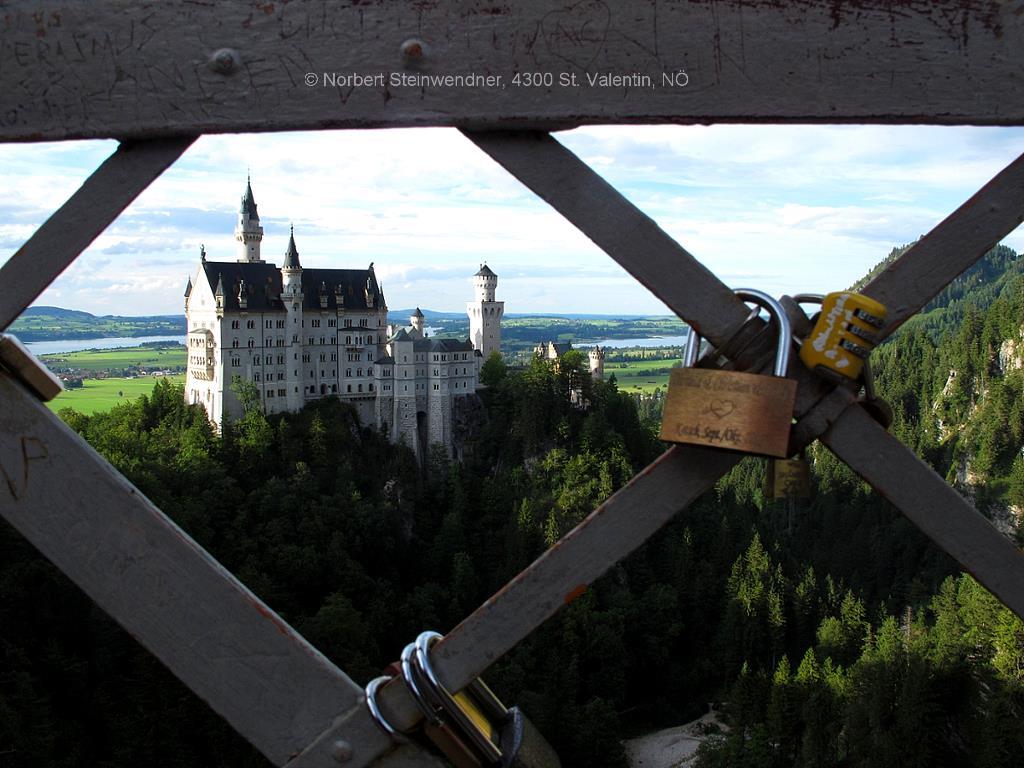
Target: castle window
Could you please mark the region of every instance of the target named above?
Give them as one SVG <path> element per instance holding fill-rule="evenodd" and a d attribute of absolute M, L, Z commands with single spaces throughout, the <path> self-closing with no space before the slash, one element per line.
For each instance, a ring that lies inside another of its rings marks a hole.
<path fill-rule="evenodd" d="M 363 370 L 362 368 L 358 368 L 357 371 L 357 376 L 360 377 L 363 375 Z"/>
<path fill-rule="evenodd" d="M 286 375 L 282 372 L 278 372 L 277 377 L 278 381 L 284 380 L 285 376 Z"/>
<path fill-rule="evenodd" d="M 308 346 L 310 346 L 314 345 L 314 338 L 312 337 L 308 337 Z"/>
<path fill-rule="evenodd" d="M 261 376 L 258 372 L 254 374 L 254 379 L 253 377 L 254 382 L 258 382 L 261 380 Z"/>
<path fill-rule="evenodd" d="M 331 392 L 332 394 L 336 394 L 337 392 L 337 385 L 331 385 Z"/>
<path fill-rule="evenodd" d="M 311 322 L 311 327 L 318 328 L 321 324 L 319 319 L 312 319 Z"/>
<path fill-rule="evenodd" d="M 285 326 L 285 320 L 277 320 L 276 323 L 276 327 L 282 330 Z"/>
<path fill-rule="evenodd" d="M 273 389 L 268 389 L 266 395 L 267 398 L 272 398 L 274 397 L 274 393 Z"/>
<path fill-rule="evenodd" d="M 350 384 L 348 385 L 347 386 L 347 392 L 350 393 L 352 392 L 352 385 Z"/>
<path fill-rule="evenodd" d="M 308 354 L 303 354 L 302 359 L 303 362 L 306 363 L 310 362 L 310 355 Z"/>
<path fill-rule="evenodd" d="M 332 327 L 330 328 L 336 327 L 337 323 L 336 319 L 329 319 L 328 322 L 328 327 Z"/>
<path fill-rule="evenodd" d="M 255 327 L 255 321 L 253 320 L 248 320 L 247 323 L 247 328 L 250 329 L 254 329 Z"/>
<path fill-rule="evenodd" d="M 231 366 L 234 367 L 240 367 L 240 362 L 241 362 L 239 358 L 232 358 L 231 361 Z"/>
<path fill-rule="evenodd" d="M 348 345 L 349 344 L 351 344 L 351 336 L 346 336 L 346 341 L 344 342 Z"/>
<path fill-rule="evenodd" d="M 326 362 L 326 354 L 320 354 L 320 362 Z"/>
<path fill-rule="evenodd" d="M 351 377 L 351 369 L 349 368 L 350 369 L 346 369 L 345 374 L 346 377 Z"/>
<path fill-rule="evenodd" d="M 286 389 L 278 389 L 278 397 L 282 397 L 286 396 Z"/>
<path fill-rule="evenodd" d="M 237 348 L 239 346 L 239 342 L 238 339 L 233 339 L 232 342 L 232 346 L 233 348 Z"/>
<path fill-rule="evenodd" d="M 255 341 L 254 339 L 250 337 L 248 341 L 248 346 L 250 349 L 255 347 Z"/>
<path fill-rule="evenodd" d="M 358 392 L 362 392 L 363 390 L 363 386 L 364 385 L 360 384 L 358 386 Z"/>
<path fill-rule="evenodd" d="M 277 362 L 280 365 L 285 363 L 284 355 L 278 355 Z"/>
<path fill-rule="evenodd" d="M 315 377 L 315 371 L 311 370 L 310 373 L 310 377 L 313 378 Z M 297 376 L 297 371 L 296 374 Z"/>
<path fill-rule="evenodd" d="M 347 317 L 344 321 L 344 327 L 348 328 L 352 326 L 351 319 Z"/>
<path fill-rule="evenodd" d="M 274 322 L 270 320 L 266 320 L 265 323 L 265 328 L 267 329 L 271 329 L 272 327 L 272 322 Z"/>
<path fill-rule="evenodd" d="M 373 343 L 373 338 L 372 334 L 367 336 L 367 343 Z"/>
<path fill-rule="evenodd" d="M 320 337 L 320 342 L 319 340 L 320 345 L 324 345 L 326 343 L 325 341 L 325 337 Z"/>
<path fill-rule="evenodd" d="M 440 389 L 439 384 L 434 383 L 433 388 L 434 390 L 438 390 Z"/>
<path fill-rule="evenodd" d="M 231 328 L 234 329 L 238 329 L 239 327 L 239 320 L 235 320 L 231 322 Z"/>
<path fill-rule="evenodd" d="M 331 354 L 330 358 L 332 362 L 336 362 L 338 358 L 337 353 L 331 353 Z"/>
<path fill-rule="evenodd" d="M 371 383 L 369 385 L 369 391 L 372 392 L 374 391 L 374 385 L 375 384 Z"/>

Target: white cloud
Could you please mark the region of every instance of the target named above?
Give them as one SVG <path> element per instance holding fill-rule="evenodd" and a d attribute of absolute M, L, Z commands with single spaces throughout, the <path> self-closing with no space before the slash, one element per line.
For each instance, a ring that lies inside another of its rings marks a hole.
<path fill-rule="evenodd" d="M 179 312 L 184 279 L 197 267 L 198 245 L 204 242 L 212 260 L 233 260 L 235 215 L 248 167 L 265 231 L 263 257 L 278 261 L 285 250 L 289 222 L 295 224 L 300 257 L 307 266 L 364 266 L 373 260 L 391 306 L 458 310 L 471 295 L 469 277 L 484 259 L 498 272 L 508 311 L 664 312 L 662 305 L 571 225 L 456 131 L 446 129 L 398 130 L 205 136 L 142 194 L 40 300 L 75 308 L 122 314 Z M 927 231 L 1024 149 L 1024 129 L 966 127 L 721 125 L 590 127 L 558 134 L 561 140 L 729 284 L 748 283 L 777 293 L 845 287 L 891 250 Z M 0 202 L 0 254 L 13 252 L 115 147 L 113 141 L 0 146 L 0 184 L 19 190 L 18 198 Z M 1012 248 L 1024 248 L 1024 231 L 1005 239 Z"/>

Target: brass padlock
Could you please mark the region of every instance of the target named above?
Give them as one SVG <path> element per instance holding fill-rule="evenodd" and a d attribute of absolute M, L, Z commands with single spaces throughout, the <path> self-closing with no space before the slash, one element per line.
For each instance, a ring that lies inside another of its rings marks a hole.
<path fill-rule="evenodd" d="M 797 388 L 797 381 L 786 378 L 792 339 L 789 319 L 778 301 L 761 291 L 741 289 L 734 292 L 741 298 L 765 308 L 778 326 L 778 342 L 773 376 L 693 367 L 701 339 L 691 330 L 684 359 L 684 367 L 672 370 L 664 409 L 660 439 L 672 442 L 718 447 L 785 458 L 788 454 L 788 445 Z"/>
<path fill-rule="evenodd" d="M 790 459 L 769 459 L 767 463 L 764 486 L 765 497 L 772 500 L 787 499 L 809 498 L 811 494 L 810 479 L 810 467 L 803 454 L 798 457 Z"/>

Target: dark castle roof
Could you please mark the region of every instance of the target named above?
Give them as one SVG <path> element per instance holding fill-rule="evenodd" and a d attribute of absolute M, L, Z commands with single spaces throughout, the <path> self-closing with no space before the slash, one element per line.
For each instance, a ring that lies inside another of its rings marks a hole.
<path fill-rule="evenodd" d="M 281 271 L 274 264 L 250 262 L 219 262 L 205 261 L 201 265 L 212 291 L 216 289 L 219 280 L 223 287 L 225 312 L 239 312 L 238 295 L 240 284 L 244 280 L 248 297 L 246 312 L 284 311 L 280 296 L 282 289 Z M 304 268 L 302 272 L 303 294 L 303 309 L 311 311 L 321 311 L 321 286 L 326 288 L 327 310 L 337 310 L 341 298 L 343 308 L 355 311 L 384 308 L 384 301 L 372 269 L 328 269 Z M 370 281 L 372 304 L 367 308 L 365 291 L 368 279 Z"/>
<path fill-rule="evenodd" d="M 254 220 L 259 220 L 257 209 L 249 179 L 247 177 L 247 183 L 246 190 L 241 200 L 240 213 L 244 215 L 249 219 Z"/>
<path fill-rule="evenodd" d="M 290 237 L 282 268 L 287 269 L 297 269 L 301 268 L 299 257 L 295 243 L 294 236 L 294 227 L 292 226 L 290 233 Z"/>
<path fill-rule="evenodd" d="M 498 277 L 485 263 L 475 275 L 475 276 L 494 277 Z"/>

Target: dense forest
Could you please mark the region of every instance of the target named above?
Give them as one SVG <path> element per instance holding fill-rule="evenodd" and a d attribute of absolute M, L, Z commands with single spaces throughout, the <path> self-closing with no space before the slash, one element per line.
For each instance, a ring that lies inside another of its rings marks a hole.
<path fill-rule="evenodd" d="M 555 747 L 566 766 L 624 766 L 623 738 L 694 719 L 715 702 L 730 730 L 705 742 L 698 760 L 701 766 L 1015 766 L 1024 745 L 1024 626 L 822 448 L 810 448 L 815 492 L 809 501 L 767 502 L 762 494 L 763 460 L 747 458 L 709 493 L 486 673 L 486 679 L 506 702 L 520 704 Z M 150 396 L 89 417 L 66 409 L 60 416 L 217 558 L 361 684 L 372 678 L 422 629 L 448 630 L 661 452 L 649 406 L 618 390 L 615 381 L 590 383 L 583 356 L 572 351 L 556 369 L 537 360 L 523 370 L 508 369 L 495 357 L 484 366 L 484 422 L 458 464 L 436 449 L 421 468 L 410 452 L 359 424 L 351 410 L 336 399 L 317 402 L 296 415 L 266 417 L 244 386 L 245 416 L 219 436 L 212 431 L 202 410 L 185 405 L 180 388 L 161 381 Z M 260 765 L 261 758 L 5 524 L 0 527 L 0 765 Z M 1010 249 L 997 249 L 986 259 L 984 280 L 965 275 L 931 309 L 874 354 L 880 389 L 895 408 L 894 432 L 1010 532 L 1024 505 L 1024 281 Z M 582 385 L 588 408 L 573 407 L 569 391 Z"/>

